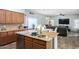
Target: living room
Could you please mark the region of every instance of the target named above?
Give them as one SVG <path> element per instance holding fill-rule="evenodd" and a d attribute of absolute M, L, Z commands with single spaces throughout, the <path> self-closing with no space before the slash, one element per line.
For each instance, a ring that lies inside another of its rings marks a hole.
<path fill-rule="evenodd" d="M 55 27 L 66 27 L 67 28 L 67 32 L 66 30 L 67 33 L 64 33 L 62 29 L 61 30 L 64 34 L 61 33 L 62 37 L 64 38 L 62 38 L 58 41 L 60 42 L 59 45 L 62 46 L 58 48 L 67 48 L 67 49 L 71 48 L 69 49 L 74 48 L 79 48 L 78 40 L 79 32 L 79 16 L 78 9 L 35 9 L 37 10 L 33 9 L 28 9 L 30 10 L 26 10 L 26 13 L 28 13 L 28 17 L 29 16 L 33 18 L 36 18 L 37 20 L 37 24 L 40 25 L 40 24 L 43 25 L 50 25 L 51 23 L 51 27 L 54 27 L 51 29 L 55 29 Z M 65 34 L 65 37 L 63 37 L 64 36 Z"/>

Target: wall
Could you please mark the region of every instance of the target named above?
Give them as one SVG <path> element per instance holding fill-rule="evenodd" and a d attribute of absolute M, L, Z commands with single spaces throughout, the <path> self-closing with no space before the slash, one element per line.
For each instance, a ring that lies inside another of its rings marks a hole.
<path fill-rule="evenodd" d="M 28 16 L 34 17 L 37 18 L 38 22 L 38 25 L 41 24 L 43 25 L 48 23 L 46 19 L 46 16 L 39 14 L 29 14 L 29 11 L 26 11 L 26 19 L 24 25 L 28 25 L 28 19 L 27 21 Z"/>
<path fill-rule="evenodd" d="M 54 21 L 55 24 L 53 25 L 58 26 L 59 26 L 58 22 L 59 23 L 58 19 L 63 18 L 69 18 L 70 20 L 70 24 L 68 25 L 63 25 L 65 26 L 69 26 L 72 31 L 78 30 L 73 27 L 75 27 L 74 22 L 75 19 L 79 19 L 79 15 L 77 14 L 74 15 L 69 15 L 61 16 L 57 16 L 53 17 Z"/>
<path fill-rule="evenodd" d="M 43 25 L 48 24 L 48 20 L 45 18 L 48 16 L 40 14 L 34 14 L 36 13 L 32 14 L 29 14 L 30 11 L 28 10 L 30 9 L 26 10 L 26 17 L 24 25 L 28 25 L 28 19 L 27 21 L 28 16 L 34 17 L 38 19 L 38 25 L 42 24 Z M 54 22 L 52 22 L 52 25 L 54 25 Z M 53 20 L 52 17 L 51 20 Z"/>
<path fill-rule="evenodd" d="M 65 26 L 69 26 L 69 28 L 73 31 L 78 30 L 73 27 L 75 27 L 74 22 L 75 19 L 79 19 L 79 14 L 73 14 L 71 15 L 70 13 L 69 15 L 61 16 L 52 16 L 51 20 L 53 20 L 55 21 L 51 23 L 54 23 L 51 25 L 58 26 L 59 26 L 58 22 L 59 24 L 58 19 L 63 18 L 69 18 L 70 20 L 70 24 L 68 25 L 62 25 Z M 26 15 L 26 21 L 27 19 L 28 16 L 34 17 L 38 19 L 38 26 L 40 24 L 45 25 L 43 24 L 48 24 L 48 20 L 47 20 L 45 15 L 37 14 L 28 15 L 30 14 L 28 12 L 30 11 L 26 11 L 27 17 Z M 25 23 L 25 25 L 27 25 L 27 21 L 28 22 L 27 20 Z"/>

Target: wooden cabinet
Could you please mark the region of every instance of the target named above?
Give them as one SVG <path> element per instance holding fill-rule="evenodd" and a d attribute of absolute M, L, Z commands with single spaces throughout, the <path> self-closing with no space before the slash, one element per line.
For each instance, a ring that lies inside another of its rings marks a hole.
<path fill-rule="evenodd" d="M 0 35 L 0 45 L 4 45 L 6 43 L 7 37 L 7 32 L 1 32 Z"/>
<path fill-rule="evenodd" d="M 41 45 L 37 43 L 34 43 L 33 41 L 33 49 L 46 49 L 46 46 Z"/>
<path fill-rule="evenodd" d="M 12 12 L 12 21 L 15 25 L 16 23 L 20 24 L 24 23 L 24 14 L 15 12 Z"/>
<path fill-rule="evenodd" d="M 27 40 L 25 40 L 25 49 L 32 49 L 32 42 Z"/>
<path fill-rule="evenodd" d="M 24 14 L 22 13 L 12 11 L 0 9 L 0 24 L 23 24 L 24 22 Z"/>
<path fill-rule="evenodd" d="M 16 35 L 14 31 L 10 31 L 9 33 L 8 31 L 8 38 L 7 36 L 8 40 L 6 41 L 10 42 L 12 42 L 16 41 Z"/>
<path fill-rule="evenodd" d="M 0 9 L 0 24 L 4 24 L 5 22 L 5 10 Z"/>
<path fill-rule="evenodd" d="M 17 13 L 17 23 L 24 23 L 24 14 L 20 13 Z"/>
<path fill-rule="evenodd" d="M 23 46 L 25 49 L 46 49 L 46 41 L 42 41 L 43 40 L 35 39 L 36 38 L 28 37 L 28 36 L 26 36 L 24 37 L 23 35 L 22 36 L 18 35 L 18 38 L 17 38 L 17 43 L 20 41 L 20 43 L 19 44 L 17 44 L 17 47 L 19 49 L 19 47 L 18 46 L 20 46 L 20 45 Z M 19 37 L 22 37 L 23 36 L 23 38 L 21 38 L 19 39 Z M 24 42 L 23 44 L 22 42 Z M 23 40 L 23 41 L 22 40 Z M 22 44 L 22 45 L 21 44 Z"/>
<path fill-rule="evenodd" d="M 23 24 L 22 23 L 24 22 L 24 14 L 15 12 L 12 12 L 12 19 L 13 23 Z"/>
<path fill-rule="evenodd" d="M 13 31 L 3 32 L 0 32 L 0 45 L 5 45 L 16 41 L 17 37 L 18 36 L 14 33 L 19 31 L 17 30 Z M 21 30 L 20 29 L 20 31 L 21 31 Z"/>
<path fill-rule="evenodd" d="M 24 44 L 25 48 L 26 49 L 32 49 L 32 39 L 29 37 L 25 37 L 25 46 Z"/>
<path fill-rule="evenodd" d="M 7 32 L 1 32 L 0 35 L 0 37 L 5 37 L 7 34 Z"/>
<path fill-rule="evenodd" d="M 41 40 L 37 39 L 34 39 L 33 42 L 38 44 L 46 46 L 44 45 L 46 45 L 46 41 Z"/>
<path fill-rule="evenodd" d="M 7 10 L 6 11 L 6 24 L 11 24 L 13 22 L 12 19 L 12 12 Z"/>
<path fill-rule="evenodd" d="M 45 49 L 46 47 L 46 41 L 44 41 L 37 39 L 33 39 L 33 49 Z"/>
<path fill-rule="evenodd" d="M 27 37 L 26 35 L 25 40 L 25 48 L 28 49 L 45 49 L 46 47 L 46 41 L 44 41 L 30 37 Z"/>
<path fill-rule="evenodd" d="M 0 45 L 4 45 L 9 43 L 12 42 L 12 38 L 14 38 L 10 35 L 13 35 L 9 32 L 1 32 L 0 35 Z M 11 36 L 11 37 L 10 38 L 10 36 Z"/>
<path fill-rule="evenodd" d="M 18 23 L 18 21 L 17 12 L 12 12 L 12 23 L 14 23 L 14 24 Z"/>

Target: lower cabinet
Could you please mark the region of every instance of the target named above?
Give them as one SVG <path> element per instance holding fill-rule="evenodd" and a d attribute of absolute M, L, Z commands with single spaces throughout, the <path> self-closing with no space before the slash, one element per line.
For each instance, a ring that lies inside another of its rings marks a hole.
<path fill-rule="evenodd" d="M 44 41 L 30 37 L 27 37 L 26 35 L 25 40 L 25 46 L 24 44 L 26 50 L 27 49 L 45 49 L 46 47 L 46 41 Z"/>
<path fill-rule="evenodd" d="M 4 37 L 0 37 L 0 46 L 5 45 L 7 43 L 7 39 L 9 38 Z"/>
<path fill-rule="evenodd" d="M 32 49 L 32 42 L 27 40 L 25 40 L 25 49 Z"/>
<path fill-rule="evenodd" d="M 24 42 L 25 40 L 25 45 L 24 43 L 25 49 L 32 49 L 32 42 L 33 40 L 29 37 L 26 36 Z"/>
<path fill-rule="evenodd" d="M 8 40 L 7 36 L 8 38 L 7 32 L 1 32 L 0 35 L 0 45 L 3 45 L 7 43 L 7 38 Z"/>
<path fill-rule="evenodd" d="M 15 30 L 15 31 L 2 32 L 0 32 L 0 46 L 2 46 L 16 41 L 17 37 L 15 33 L 15 32 L 19 32 Z"/>
<path fill-rule="evenodd" d="M 17 35 L 17 42 L 16 40 L 17 45 L 17 49 L 23 49 L 21 48 L 26 49 L 46 49 L 46 41 L 44 41 L 30 37 L 21 35 Z"/>
<path fill-rule="evenodd" d="M 12 32 L 8 32 L 8 38 L 7 36 L 8 40 L 6 41 L 10 42 L 12 42 L 16 41 L 16 35 L 14 31 L 10 31 Z"/>
<path fill-rule="evenodd" d="M 45 49 L 46 47 L 46 41 L 41 40 L 37 39 L 34 39 L 33 37 L 33 49 Z"/>
<path fill-rule="evenodd" d="M 39 43 L 34 43 L 33 41 L 33 49 L 45 49 L 46 47 L 46 46 L 38 44 Z"/>

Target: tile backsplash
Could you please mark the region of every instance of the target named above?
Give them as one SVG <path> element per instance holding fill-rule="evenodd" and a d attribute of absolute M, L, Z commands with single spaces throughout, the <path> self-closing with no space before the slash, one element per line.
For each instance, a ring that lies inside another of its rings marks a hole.
<path fill-rule="evenodd" d="M 18 29 L 19 24 L 12 24 L 10 25 L 0 25 L 0 30 L 1 28 L 10 29 L 8 30 L 13 29 Z"/>

